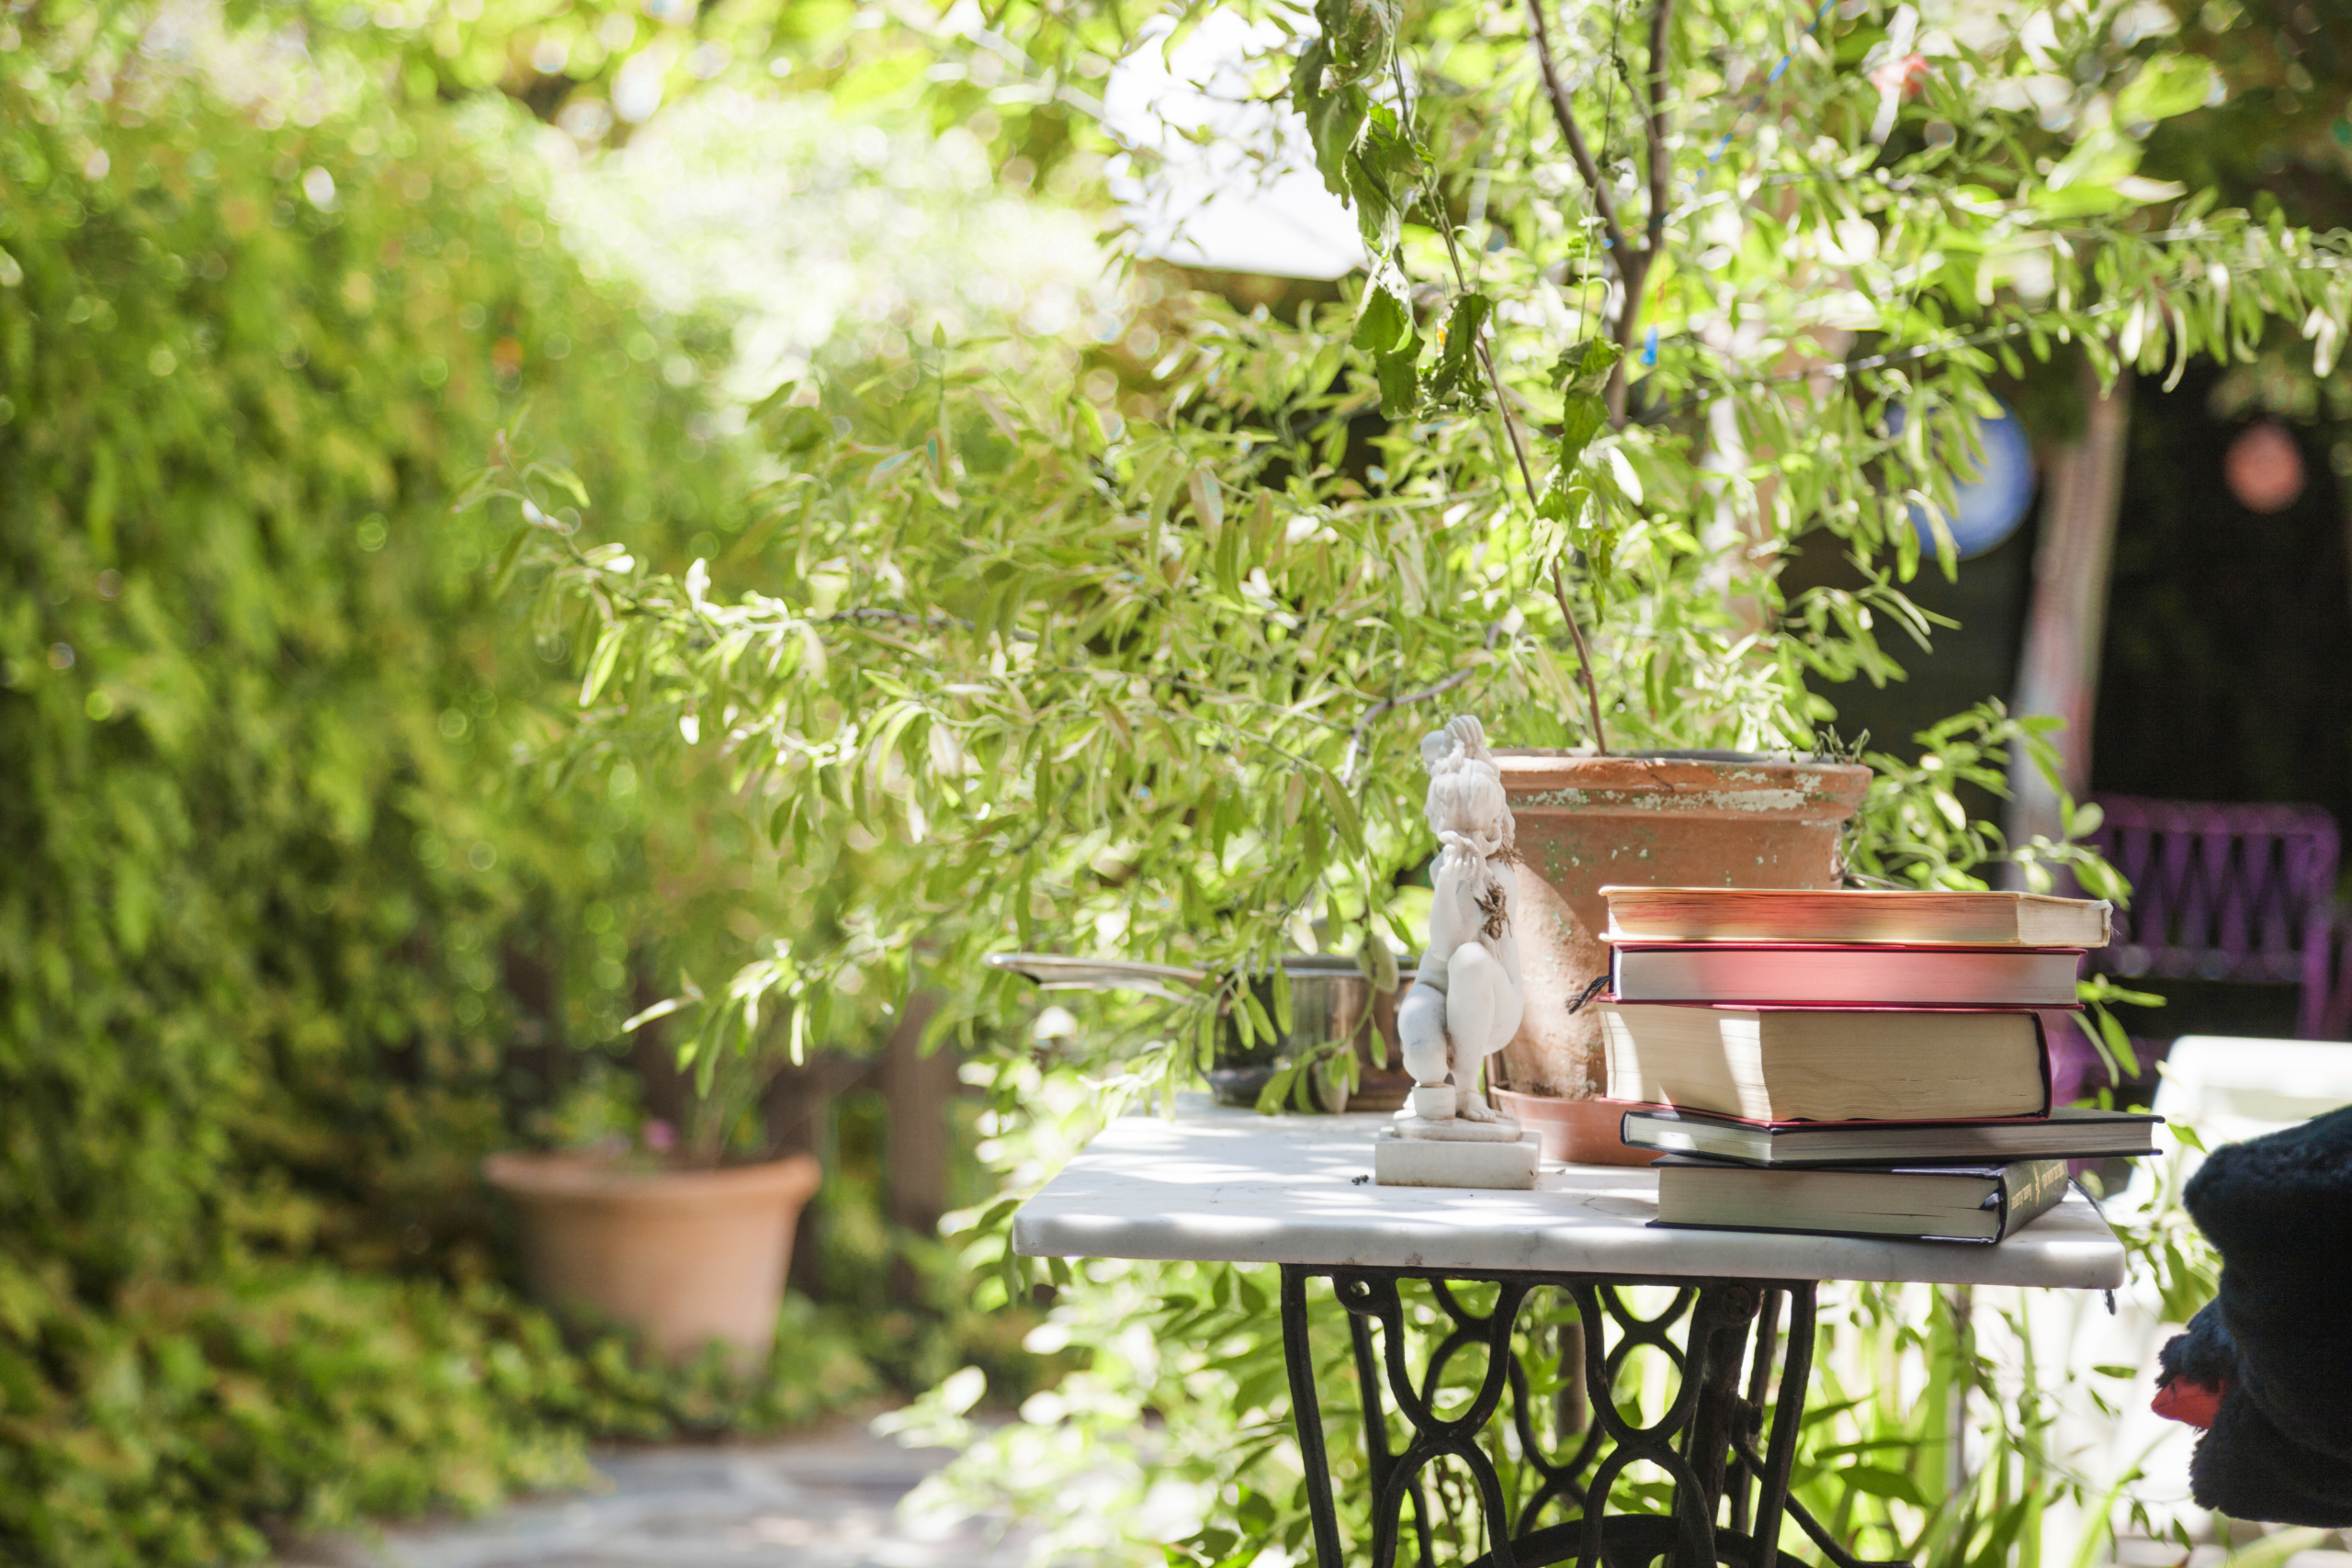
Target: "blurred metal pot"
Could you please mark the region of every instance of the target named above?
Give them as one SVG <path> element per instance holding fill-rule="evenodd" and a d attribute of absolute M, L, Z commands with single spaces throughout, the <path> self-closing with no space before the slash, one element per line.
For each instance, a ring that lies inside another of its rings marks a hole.
<path fill-rule="evenodd" d="M 1392 1110 L 1402 1103 L 1404 1089 L 1380 1081 L 1370 1054 L 1375 1000 L 1373 987 L 1354 958 L 1324 954 L 1288 954 L 1280 961 L 1290 987 L 1292 1027 L 1270 1040 L 1255 1036 L 1244 1045 L 1226 978 L 1197 968 L 1032 953 L 998 953 L 985 959 L 989 965 L 1024 976 L 1046 989 L 1126 990 L 1179 1000 L 1188 990 L 1223 991 L 1214 1060 L 1207 1075 L 1217 1103 L 1253 1107 L 1281 1059 L 1335 1043 L 1352 1043 L 1360 1060 L 1360 1090 L 1351 1097 L 1343 1090 L 1326 1110 Z M 1269 1016 L 1273 1016 L 1272 976 L 1258 976 L 1247 980 Z M 1362 1090 L 1375 1088 L 1380 1091 L 1368 1098 Z"/>

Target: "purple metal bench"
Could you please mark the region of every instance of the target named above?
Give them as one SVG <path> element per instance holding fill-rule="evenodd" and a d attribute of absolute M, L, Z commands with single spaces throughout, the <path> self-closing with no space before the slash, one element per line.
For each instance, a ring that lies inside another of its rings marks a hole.
<path fill-rule="evenodd" d="M 2306 805 L 2223 804 L 2101 795 L 2104 820 L 2091 840 L 2132 884 L 2131 908 L 2117 914 L 2115 941 L 2105 952 L 2090 954 L 2090 967 L 2118 976 L 2295 985 L 2301 988 L 2298 1036 L 2342 1039 L 2352 1010 L 2352 989 L 2340 998 L 2330 994 L 2337 921 L 2335 897 L 2339 858 L 2338 827 L 2327 810 Z"/>

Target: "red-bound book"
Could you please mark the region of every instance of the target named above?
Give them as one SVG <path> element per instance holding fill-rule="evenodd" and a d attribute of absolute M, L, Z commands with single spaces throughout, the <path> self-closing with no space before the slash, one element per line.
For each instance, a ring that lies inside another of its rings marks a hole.
<path fill-rule="evenodd" d="M 1772 1004 L 1810 1008 L 1859 1007 L 2068 1008 L 2077 1005 L 2075 984 L 2085 950 L 2075 948 L 1977 947 L 1721 942 L 1657 943 L 1620 942 L 1612 947 L 1611 990 L 1620 1002 Z"/>
<path fill-rule="evenodd" d="M 1600 1003 L 1610 1099 L 1648 1102 L 1760 1123 L 1864 1121 L 1945 1122 L 2044 1116 L 2051 1108 L 2051 1088 L 2042 1024 L 2032 1010 L 1996 1008 L 1744 1007 L 1718 1004 L 1639 1004 L 1604 998 Z"/>

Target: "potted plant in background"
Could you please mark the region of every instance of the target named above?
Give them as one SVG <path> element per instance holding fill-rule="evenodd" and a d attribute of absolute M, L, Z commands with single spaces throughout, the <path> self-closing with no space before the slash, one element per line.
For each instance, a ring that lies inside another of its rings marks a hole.
<path fill-rule="evenodd" d="M 794 949 L 838 941 L 865 882 L 888 879 L 896 848 L 859 834 L 784 863 L 771 847 L 736 829 L 724 771 L 689 764 L 650 801 L 628 761 L 601 759 L 605 789 L 638 805 L 647 818 L 648 900 L 662 911 L 662 942 L 619 958 L 639 975 L 640 1010 L 620 1026 L 630 1043 L 623 1059 L 597 1064 L 546 1121 L 549 1147 L 502 1151 L 485 1158 L 481 1173 L 514 1215 L 523 1280 L 539 1300 L 633 1327 L 657 1355 L 684 1361 L 716 1341 L 739 1369 L 758 1363 L 771 1348 L 804 1210 L 820 1190 L 829 1082 L 852 1073 L 879 1080 L 888 1101 L 909 1099 L 891 1066 L 912 1046 L 929 1013 L 866 987 L 864 971 L 842 986 L 820 1030 L 793 1007 L 706 1008 L 691 970 L 741 964 L 752 975 L 791 972 Z M 657 1000 L 641 977 L 657 964 L 673 968 L 681 994 Z M 923 1143 L 945 1143 L 944 1107 L 890 1104 L 890 1113 L 939 1112 Z M 559 777 L 599 760 L 563 750 L 542 761 Z M 755 949 L 740 933 L 753 915 L 763 936 Z"/>
<path fill-rule="evenodd" d="M 724 1134 L 754 1109 L 767 1077 L 740 1055 L 708 1077 L 685 1140 L 666 1121 L 648 1120 L 633 1137 L 614 1134 L 585 1147 L 495 1153 L 483 1160 L 483 1178 L 510 1203 L 518 1224 L 524 1278 L 535 1296 L 552 1306 L 580 1309 L 636 1329 L 656 1355 L 688 1360 L 716 1340 L 740 1368 L 763 1360 L 774 1342 L 797 1223 L 822 1179 L 820 1162 L 808 1153 L 729 1162 Z"/>

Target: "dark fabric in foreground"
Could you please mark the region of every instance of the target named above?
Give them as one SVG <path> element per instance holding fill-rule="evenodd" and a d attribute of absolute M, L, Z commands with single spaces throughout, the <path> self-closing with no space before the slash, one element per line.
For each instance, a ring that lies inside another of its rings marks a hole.
<path fill-rule="evenodd" d="M 2182 1378 L 2223 1388 L 2217 1414 L 2190 1464 L 2196 1503 L 2236 1518 L 2328 1528 L 2352 1527 L 2352 1107 L 2287 1130 L 2215 1151 L 2186 1188 L 2186 1206 L 2223 1258 L 2217 1297 L 2162 1351 L 2161 1382 Z"/>

